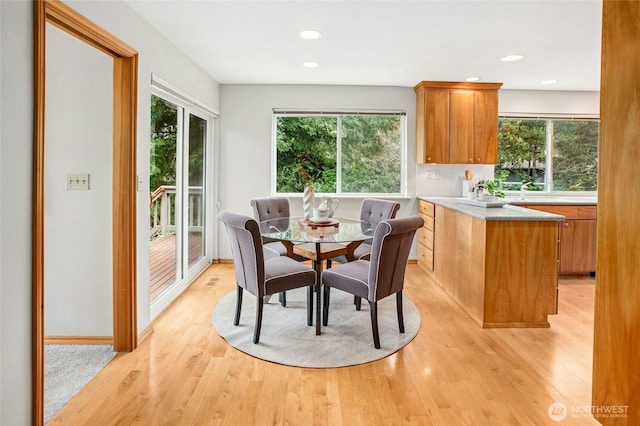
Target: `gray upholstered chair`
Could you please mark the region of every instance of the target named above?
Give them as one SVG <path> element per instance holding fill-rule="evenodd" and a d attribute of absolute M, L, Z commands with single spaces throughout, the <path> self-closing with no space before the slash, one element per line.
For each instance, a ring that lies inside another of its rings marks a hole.
<path fill-rule="evenodd" d="M 362 202 L 360 212 L 360 220 L 371 225 L 373 230 L 381 221 L 395 218 L 400 206 L 398 202 L 380 199 L 366 198 Z M 356 248 L 354 252 L 355 259 L 367 258 L 367 257 L 371 251 L 372 238 L 365 241 Z M 348 261 L 346 256 L 340 256 L 330 260 L 345 264 Z"/>
<path fill-rule="evenodd" d="M 250 203 L 253 209 L 255 220 L 259 222 L 272 219 L 285 218 L 290 218 L 290 208 L 289 199 L 286 197 L 275 196 L 273 197 L 267 197 L 252 199 Z M 278 256 L 283 256 L 288 255 L 292 257 L 291 248 L 280 241 L 263 237 L 264 250 L 267 258 Z"/>
<path fill-rule="evenodd" d="M 290 205 L 288 197 L 276 196 L 251 199 L 250 203 L 253 209 L 254 217 L 257 222 L 274 219 L 281 219 L 288 222 L 290 215 Z M 293 243 L 263 237 L 263 248 L 267 259 L 280 256 L 288 256 L 300 261 L 305 259 L 293 253 Z M 282 306 L 286 306 L 286 291 L 279 293 L 279 300 Z M 288 228 L 288 223 L 282 223 L 282 229 Z"/>
<path fill-rule="evenodd" d="M 395 218 L 400 206 L 398 202 L 381 199 L 365 198 L 362 202 L 360 212 L 360 220 L 369 225 L 373 230 L 381 221 Z M 355 259 L 363 259 L 368 260 L 371 250 L 372 238 L 362 242 L 354 251 L 353 255 Z M 347 257 L 343 255 L 330 260 L 343 264 L 349 261 Z M 354 295 L 354 303 L 358 312 L 361 308 L 361 298 Z"/>
<path fill-rule="evenodd" d="M 321 278 L 324 289 L 323 304 L 323 325 L 327 326 L 330 301 L 330 288 L 336 288 L 368 300 L 370 307 L 371 323 L 375 348 L 380 349 L 377 314 L 377 302 L 386 297 L 395 294 L 399 327 L 400 332 L 404 334 L 404 324 L 402 306 L 402 292 L 407 261 L 415 233 L 423 224 L 423 220 L 419 215 L 410 217 L 381 221 L 375 229 L 370 260 L 359 259 L 327 270 L 323 272 Z"/>
<path fill-rule="evenodd" d="M 316 282 L 316 274 L 314 270 L 305 265 L 286 256 L 277 256 L 265 260 L 262 241 L 258 223 L 253 218 L 228 212 L 221 212 L 218 217 L 225 225 L 230 243 L 233 257 L 237 287 L 237 301 L 234 325 L 239 325 L 243 293 L 245 289 L 256 297 L 256 316 L 253 343 L 258 343 L 261 329 L 264 296 L 270 295 L 301 287 L 308 287 L 307 300 L 307 324 L 312 326 L 313 308 L 313 288 Z"/>

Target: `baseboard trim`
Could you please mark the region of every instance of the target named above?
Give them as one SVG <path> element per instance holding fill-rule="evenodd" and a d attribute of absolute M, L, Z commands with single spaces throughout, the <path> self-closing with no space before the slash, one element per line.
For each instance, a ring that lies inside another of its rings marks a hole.
<path fill-rule="evenodd" d="M 143 332 L 139 334 L 138 339 L 138 346 L 147 339 L 154 333 L 154 329 L 152 326 L 148 326 Z"/>
<path fill-rule="evenodd" d="M 113 336 L 44 336 L 44 344 L 73 344 L 96 345 L 113 345 Z"/>

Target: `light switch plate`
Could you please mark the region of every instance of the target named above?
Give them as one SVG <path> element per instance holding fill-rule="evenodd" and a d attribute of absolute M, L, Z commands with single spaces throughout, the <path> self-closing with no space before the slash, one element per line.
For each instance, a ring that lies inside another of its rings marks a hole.
<path fill-rule="evenodd" d="M 70 173 L 66 175 L 66 190 L 89 190 L 89 173 Z"/>

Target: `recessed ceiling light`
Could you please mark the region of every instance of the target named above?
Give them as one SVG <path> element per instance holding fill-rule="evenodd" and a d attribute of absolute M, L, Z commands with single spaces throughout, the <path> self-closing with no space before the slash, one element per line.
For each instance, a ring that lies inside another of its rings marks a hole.
<path fill-rule="evenodd" d="M 480 77 L 469 77 L 464 80 L 467 82 L 475 82 L 480 80 Z"/>
<path fill-rule="evenodd" d="M 319 63 L 314 61 L 307 61 L 303 63 L 303 66 L 307 68 L 315 68 L 319 66 Z"/>
<path fill-rule="evenodd" d="M 549 79 L 551 80 L 545 80 L 541 81 L 541 84 L 545 85 L 554 84 L 558 82 L 558 81 L 554 79 Z"/>
<path fill-rule="evenodd" d="M 500 61 L 505 62 L 509 62 L 518 61 L 524 58 L 524 55 L 518 54 L 512 54 L 514 55 L 509 55 L 501 58 Z"/>
<path fill-rule="evenodd" d="M 300 37 L 305 39 L 312 40 L 318 39 L 323 36 L 322 35 L 319 31 L 313 30 L 304 30 L 299 33 Z"/>

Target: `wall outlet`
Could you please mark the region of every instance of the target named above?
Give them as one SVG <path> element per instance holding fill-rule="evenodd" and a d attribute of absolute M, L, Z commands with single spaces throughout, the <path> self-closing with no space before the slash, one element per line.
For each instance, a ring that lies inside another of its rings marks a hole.
<path fill-rule="evenodd" d="M 66 190 L 89 190 L 89 173 L 70 173 L 66 175 Z"/>
<path fill-rule="evenodd" d="M 426 175 L 426 179 L 429 180 L 438 180 L 440 177 L 439 172 L 436 170 L 427 170 Z"/>

